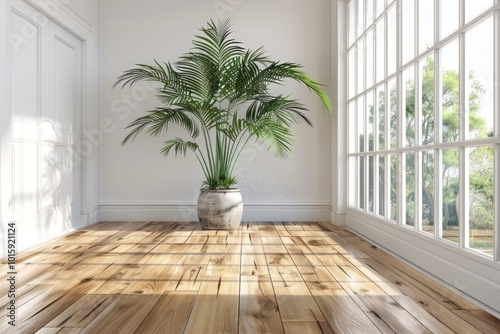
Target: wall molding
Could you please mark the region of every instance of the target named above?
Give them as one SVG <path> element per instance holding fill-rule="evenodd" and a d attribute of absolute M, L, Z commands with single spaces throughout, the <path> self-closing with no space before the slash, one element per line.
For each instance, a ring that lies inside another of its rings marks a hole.
<path fill-rule="evenodd" d="M 440 242 L 430 238 L 417 236 L 412 232 L 396 225 L 380 222 L 348 209 L 346 224 L 347 228 L 396 256 L 408 262 L 426 275 L 451 289 L 496 316 L 500 318 L 500 299 L 493 291 L 500 291 L 500 270 L 495 262 L 489 265 L 475 256 L 464 256 L 458 249 L 454 250 L 449 247 L 439 245 Z"/>
<path fill-rule="evenodd" d="M 104 202 L 100 204 L 99 217 L 101 221 L 123 221 L 146 220 L 185 221 L 190 221 L 197 220 L 196 204 L 192 203 L 165 203 L 143 202 Z M 244 203 L 244 207 L 243 220 L 250 221 L 315 221 L 330 222 L 330 203 Z"/>

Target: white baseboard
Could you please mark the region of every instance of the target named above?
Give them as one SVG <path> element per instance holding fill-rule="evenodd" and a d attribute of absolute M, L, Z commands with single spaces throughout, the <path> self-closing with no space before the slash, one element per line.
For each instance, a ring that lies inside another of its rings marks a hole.
<path fill-rule="evenodd" d="M 456 247 L 449 245 L 440 245 L 441 242 L 404 229 L 394 225 L 385 224 L 376 220 L 361 216 L 357 213 L 348 211 L 346 225 L 349 229 L 398 257 L 408 262 L 428 276 L 442 283 L 479 306 L 487 310 L 495 316 L 500 318 L 500 270 L 497 263 L 469 254 L 465 254 Z"/>
<path fill-rule="evenodd" d="M 155 203 L 100 203 L 99 217 L 101 221 L 135 221 L 139 220 L 184 221 L 197 221 L 197 216 L 196 205 L 188 203 L 167 204 Z M 270 204 L 244 203 L 243 221 L 315 221 L 330 222 L 330 203 L 272 203 Z"/>

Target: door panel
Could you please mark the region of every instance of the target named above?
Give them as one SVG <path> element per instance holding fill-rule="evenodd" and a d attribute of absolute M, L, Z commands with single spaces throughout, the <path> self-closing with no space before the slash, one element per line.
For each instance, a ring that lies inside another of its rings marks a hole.
<path fill-rule="evenodd" d="M 41 240 L 78 226 L 80 221 L 80 166 L 73 164 L 73 152 L 79 141 L 79 131 L 81 112 L 81 41 L 49 19 L 40 20 L 41 14 L 22 1 L 14 0 L 11 4 L 10 22 L 11 50 L 12 123 L 11 128 L 11 191 L 9 204 L 11 217 L 17 222 L 19 250 L 35 245 Z M 30 20 L 36 16 L 37 22 Z"/>

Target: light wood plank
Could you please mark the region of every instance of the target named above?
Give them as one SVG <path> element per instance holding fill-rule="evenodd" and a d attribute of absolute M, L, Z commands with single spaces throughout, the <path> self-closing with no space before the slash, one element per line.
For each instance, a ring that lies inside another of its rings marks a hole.
<path fill-rule="evenodd" d="M 238 327 L 239 282 L 224 280 L 220 279 L 205 281 L 202 283 L 187 325 L 184 333 L 237 333 Z"/>
<path fill-rule="evenodd" d="M 276 301 L 272 284 L 270 279 L 259 277 L 255 280 L 250 277 L 241 277 L 240 298 L 240 307 L 239 312 L 240 316 L 239 329 L 239 333 L 284 333 L 283 327 L 278 309 L 278 305 Z"/>
<path fill-rule="evenodd" d="M 168 291 L 161 296 L 155 305 L 145 318 L 141 325 L 137 329 L 136 333 L 163 333 L 168 334 L 183 333 L 185 327 L 189 318 L 197 293 L 196 291 Z"/>
<path fill-rule="evenodd" d="M 96 318 L 81 332 L 84 333 L 113 333 L 130 334 L 134 333 L 160 298 L 158 295 L 120 295 Z"/>

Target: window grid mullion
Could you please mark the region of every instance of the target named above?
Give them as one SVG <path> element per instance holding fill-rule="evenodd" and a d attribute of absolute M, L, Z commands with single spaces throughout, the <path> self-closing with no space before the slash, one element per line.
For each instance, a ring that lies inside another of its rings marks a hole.
<path fill-rule="evenodd" d="M 494 60 L 495 58 L 494 67 L 495 71 L 494 76 L 495 87 L 494 96 L 494 119 L 495 125 L 494 133 L 497 141 L 500 136 L 500 84 L 500 9 L 496 9 L 494 16 Z M 494 145 L 494 165 L 496 173 L 494 176 L 494 189 L 496 196 L 494 196 L 494 261 L 500 262 L 500 172 L 498 167 L 500 166 L 500 144 Z M 497 5 L 500 5 L 500 0 L 497 0 Z"/>
<path fill-rule="evenodd" d="M 406 165 L 403 160 L 403 156 L 398 149 L 403 147 L 403 136 L 401 135 L 403 116 L 401 99 L 399 97 L 396 101 L 396 121 L 397 125 L 396 132 L 396 168 L 397 172 L 396 185 L 396 217 L 397 225 L 401 225 L 405 217 L 405 204 L 404 197 L 406 194 L 406 182 L 403 176 L 404 174 Z M 398 28 L 396 34 L 396 50 L 397 54 L 396 59 L 396 84 L 397 96 L 402 97 L 402 73 L 401 69 L 402 57 L 402 22 L 401 15 L 396 15 L 396 25 Z M 402 5 L 400 0 L 395 3 L 397 13 L 401 13 Z"/>
<path fill-rule="evenodd" d="M 460 159 L 460 194 L 464 196 L 459 196 L 460 207 L 459 210 L 459 247 L 462 249 L 468 247 L 469 243 L 468 237 L 469 204 L 468 164 L 468 158 L 467 149 L 462 146 L 459 153 Z M 460 71 L 459 76 L 459 95 L 460 125 L 460 142 L 463 142 L 468 139 L 468 99 L 466 67 L 465 62 L 465 32 L 462 32 L 459 36 L 459 67 Z M 459 9 L 460 17 L 460 22 L 459 29 L 463 28 L 465 24 L 465 0 L 460 0 L 460 5 Z"/>
<path fill-rule="evenodd" d="M 416 150 L 417 147 L 421 147 L 422 139 L 421 133 L 422 133 L 421 117 L 422 113 L 421 93 L 420 84 L 420 64 L 416 63 L 414 66 L 414 95 L 415 99 L 414 104 L 414 117 L 415 121 L 414 146 L 414 181 L 414 216 L 415 222 L 414 226 L 416 231 L 422 231 L 422 219 L 421 215 L 422 209 L 422 193 L 421 189 L 422 185 L 422 170 L 423 154 L 420 150 Z"/>
<path fill-rule="evenodd" d="M 442 225 L 443 221 L 443 217 L 442 213 L 443 209 L 443 193 L 441 190 L 441 186 L 443 181 L 442 174 L 442 151 L 436 148 L 434 151 L 434 194 L 434 238 L 437 239 L 442 238 L 443 232 Z M 441 107 L 442 103 L 442 86 L 441 65 L 442 61 L 441 57 L 441 53 L 439 49 L 434 49 L 434 74 L 435 86 L 434 93 L 435 97 L 434 102 L 434 130 L 434 142 L 437 146 L 442 143 L 442 111 Z M 440 33 L 439 18 L 441 13 L 440 0 L 436 0 L 434 4 L 435 5 L 434 28 L 434 44 L 438 44 Z"/>

